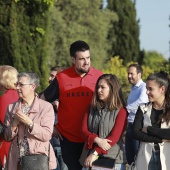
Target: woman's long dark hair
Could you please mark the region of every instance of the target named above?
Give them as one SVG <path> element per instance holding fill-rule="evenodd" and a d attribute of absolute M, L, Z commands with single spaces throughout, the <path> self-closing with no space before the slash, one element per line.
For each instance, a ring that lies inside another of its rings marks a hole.
<path fill-rule="evenodd" d="M 147 79 L 146 80 L 146 81 L 151 80 L 152 82 L 152 80 L 156 81 L 157 85 L 160 87 L 164 86 L 165 88 L 165 93 L 164 108 L 163 114 L 161 115 L 159 121 L 157 122 L 165 122 L 166 120 L 167 124 L 168 124 L 170 120 L 170 79 L 169 75 L 165 72 L 163 71 L 159 71 L 161 72 L 154 73 L 149 75 Z"/>
<path fill-rule="evenodd" d="M 104 106 L 104 103 L 99 99 L 98 92 L 98 85 L 100 80 L 105 80 L 109 87 L 110 88 L 109 99 L 107 103 L 107 105 L 110 111 L 111 110 L 116 109 L 120 109 L 121 107 L 125 107 L 126 105 L 124 100 L 122 91 L 120 82 L 119 81 L 117 77 L 115 76 L 117 75 L 109 74 L 104 74 L 100 76 L 97 81 L 95 88 L 94 95 L 92 100 L 92 104 L 91 105 L 93 109 L 97 109 L 97 106 L 101 106 L 100 107 Z"/>
<path fill-rule="evenodd" d="M 167 76 L 167 77 L 169 85 L 168 86 L 167 90 L 165 94 L 165 109 L 162 117 L 163 119 L 163 123 L 165 121 L 167 124 L 167 126 L 170 122 L 170 75 Z"/>

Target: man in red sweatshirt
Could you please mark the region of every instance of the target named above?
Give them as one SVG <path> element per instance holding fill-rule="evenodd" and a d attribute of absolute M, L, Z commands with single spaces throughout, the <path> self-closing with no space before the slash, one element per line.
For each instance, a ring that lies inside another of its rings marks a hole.
<path fill-rule="evenodd" d="M 84 114 L 89 107 L 91 103 L 92 98 L 96 82 L 99 76 L 102 75 L 102 72 L 91 67 L 90 64 L 90 50 L 89 46 L 86 42 L 82 41 L 76 41 L 70 45 L 70 54 L 72 62 L 72 66 L 56 75 L 56 77 L 51 84 L 47 88 L 42 95 L 41 98 L 51 102 L 57 99 L 59 100 L 58 117 L 58 122 L 55 129 L 56 135 L 60 137 L 60 141 L 63 159 L 67 166 L 69 170 L 81 170 L 82 168 L 79 162 L 79 159 L 84 145 L 84 141 L 81 136 L 81 130 L 82 122 Z"/>

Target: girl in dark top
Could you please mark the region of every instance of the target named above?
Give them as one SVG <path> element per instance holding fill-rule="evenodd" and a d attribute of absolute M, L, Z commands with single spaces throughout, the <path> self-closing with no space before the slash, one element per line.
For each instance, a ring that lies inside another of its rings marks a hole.
<path fill-rule="evenodd" d="M 159 134 L 161 133 L 160 128 L 162 128 L 164 123 L 163 122 L 165 116 L 166 101 L 165 97 L 167 97 L 169 86 L 169 81 L 166 73 L 164 72 L 158 72 L 160 73 L 156 73 L 149 75 L 146 81 L 147 95 L 148 95 L 149 103 L 140 105 L 139 107 L 135 118 L 133 130 L 134 130 L 134 137 L 139 140 L 140 140 L 140 145 L 136 160 L 136 166 L 138 170 L 167 170 L 167 164 L 165 160 L 164 147 L 162 144 L 163 139 L 167 139 L 166 138 L 165 132 L 164 134 Z M 147 132 L 148 129 L 148 134 Z M 170 163 L 170 158 L 169 161 Z"/>

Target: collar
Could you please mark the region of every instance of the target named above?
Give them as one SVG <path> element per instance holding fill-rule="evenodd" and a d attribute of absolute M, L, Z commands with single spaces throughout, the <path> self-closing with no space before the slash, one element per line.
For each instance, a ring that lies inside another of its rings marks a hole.
<path fill-rule="evenodd" d="M 136 85 L 132 86 L 133 87 L 139 87 L 143 82 L 143 80 L 141 78 Z"/>
<path fill-rule="evenodd" d="M 35 97 L 31 108 L 29 112 L 28 113 L 29 113 L 32 112 L 30 113 L 35 113 L 39 111 L 39 98 L 37 93 L 35 93 Z M 19 106 L 21 104 L 22 100 L 20 97 L 17 103 L 18 103 Z M 16 109 L 19 107 L 15 108 L 17 107 L 14 108 Z"/>

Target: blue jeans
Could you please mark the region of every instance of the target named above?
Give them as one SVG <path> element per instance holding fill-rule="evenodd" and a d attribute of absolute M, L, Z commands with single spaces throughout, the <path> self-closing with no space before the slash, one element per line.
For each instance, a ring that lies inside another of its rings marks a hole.
<path fill-rule="evenodd" d="M 126 164 L 122 163 L 123 164 L 115 164 L 115 166 L 114 170 L 126 170 Z"/>
<path fill-rule="evenodd" d="M 62 158 L 62 156 L 60 144 L 59 139 L 55 137 L 52 137 L 52 139 L 50 141 L 53 147 L 53 149 L 55 153 L 57 165 L 57 168 L 53 170 L 68 170 L 68 169 Z"/>
<path fill-rule="evenodd" d="M 57 162 L 57 168 L 54 170 L 68 170 L 67 166 L 66 165 L 63 160 L 61 151 L 61 147 L 55 147 L 53 148 L 56 156 Z"/>
<path fill-rule="evenodd" d="M 160 151 L 153 151 L 152 154 L 148 167 L 148 170 L 161 170 L 162 168 L 161 169 L 160 155 Z"/>
<path fill-rule="evenodd" d="M 137 153 L 139 145 L 139 141 L 134 139 L 133 136 L 133 125 L 132 123 L 128 123 L 126 134 L 125 143 L 125 152 L 127 161 L 129 165 L 133 162 L 134 162 L 134 158 Z"/>

